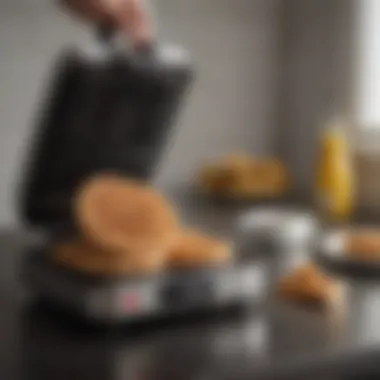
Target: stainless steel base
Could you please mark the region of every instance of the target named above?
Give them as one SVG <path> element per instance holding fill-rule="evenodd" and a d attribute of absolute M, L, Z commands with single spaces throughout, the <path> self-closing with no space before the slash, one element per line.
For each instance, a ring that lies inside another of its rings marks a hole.
<path fill-rule="evenodd" d="M 31 253 L 24 265 L 24 278 L 31 290 L 37 295 L 41 296 L 46 300 L 79 317 L 96 322 L 120 322 L 160 316 L 172 316 L 203 309 L 218 308 L 232 304 L 239 303 L 249 305 L 257 303 L 265 292 L 266 284 L 264 270 L 256 261 L 246 261 L 223 267 L 170 272 L 148 277 L 97 279 L 76 274 L 55 265 L 49 261 L 43 250 Z"/>

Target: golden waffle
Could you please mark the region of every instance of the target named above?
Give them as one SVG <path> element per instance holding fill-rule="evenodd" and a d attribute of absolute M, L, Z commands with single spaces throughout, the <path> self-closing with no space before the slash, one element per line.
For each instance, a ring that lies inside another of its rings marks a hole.
<path fill-rule="evenodd" d="M 111 252 L 154 252 L 167 250 L 175 239 L 178 229 L 177 217 L 171 205 L 160 195 L 152 189 L 137 182 L 110 175 L 102 175 L 94 178 L 85 184 L 80 190 L 76 198 L 75 210 L 78 223 L 85 237 L 95 245 Z"/>
<path fill-rule="evenodd" d="M 59 244 L 53 247 L 52 252 L 52 260 L 57 264 L 63 267 L 79 273 L 95 276 L 107 277 L 127 275 L 138 275 L 151 273 L 159 271 L 163 269 L 166 261 L 166 254 L 158 252 L 147 254 L 110 254 L 103 250 L 98 249 L 85 242 L 69 242 Z"/>

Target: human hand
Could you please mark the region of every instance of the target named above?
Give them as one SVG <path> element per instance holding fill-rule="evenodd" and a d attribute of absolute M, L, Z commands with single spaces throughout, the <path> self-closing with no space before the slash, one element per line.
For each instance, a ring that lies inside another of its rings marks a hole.
<path fill-rule="evenodd" d="M 152 28 L 151 21 L 143 0 L 61 0 L 64 6 L 85 20 L 100 24 L 110 24 L 115 26 L 115 28 L 125 33 L 132 42 L 137 45 L 144 44 L 150 41 L 152 37 Z"/>

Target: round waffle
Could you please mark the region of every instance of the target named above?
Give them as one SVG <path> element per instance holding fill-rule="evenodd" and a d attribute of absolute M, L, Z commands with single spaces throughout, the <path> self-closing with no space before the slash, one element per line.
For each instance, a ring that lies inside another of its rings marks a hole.
<path fill-rule="evenodd" d="M 160 195 L 152 189 L 137 182 L 111 175 L 103 175 L 90 180 L 81 188 L 76 198 L 75 210 L 78 223 L 85 237 L 95 245 L 109 251 L 143 253 L 148 252 L 165 251 L 170 247 L 177 235 L 178 225 L 177 217 L 171 205 Z"/>
<path fill-rule="evenodd" d="M 232 248 L 227 243 L 205 235 L 199 232 L 192 230 L 189 230 L 182 232 L 174 245 L 169 251 L 168 256 L 168 262 L 171 267 L 193 267 L 225 263 L 231 260 L 232 256 Z"/>
<path fill-rule="evenodd" d="M 148 274 L 159 271 L 163 269 L 166 261 L 166 254 L 158 252 L 143 255 L 129 254 L 110 255 L 106 251 L 98 249 L 87 243 L 83 242 L 67 242 L 56 245 L 52 250 L 52 260 L 57 264 L 65 268 L 79 273 L 93 276 L 110 277 L 128 275 L 137 275 Z"/>

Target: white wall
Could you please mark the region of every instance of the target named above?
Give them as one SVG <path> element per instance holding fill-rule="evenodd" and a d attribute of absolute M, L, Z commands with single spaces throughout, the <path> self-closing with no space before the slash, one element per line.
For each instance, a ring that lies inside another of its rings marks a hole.
<path fill-rule="evenodd" d="M 309 198 L 312 196 L 315 177 L 316 157 L 320 133 L 325 124 L 331 117 L 345 112 L 349 98 L 348 93 L 351 77 L 351 38 L 350 34 L 352 30 L 351 19 L 351 0 L 284 0 L 283 31 L 283 42 L 281 68 L 282 84 L 280 94 L 279 149 L 284 159 L 293 171 L 293 177 L 297 196 Z"/>
<path fill-rule="evenodd" d="M 356 130 L 357 138 L 355 143 L 358 150 L 357 165 L 358 201 L 361 208 L 369 212 L 378 214 L 380 210 L 380 2 L 376 0 L 361 0 L 356 3 L 356 23 L 357 27 L 355 31 L 354 44 L 356 64 L 353 74 L 354 84 L 354 110 L 357 121 Z"/>
<path fill-rule="evenodd" d="M 376 0 L 360 0 L 357 4 L 357 33 L 356 37 L 357 61 L 357 68 L 355 81 L 357 86 L 357 117 L 361 127 L 366 128 L 380 128 L 380 1 Z"/>

